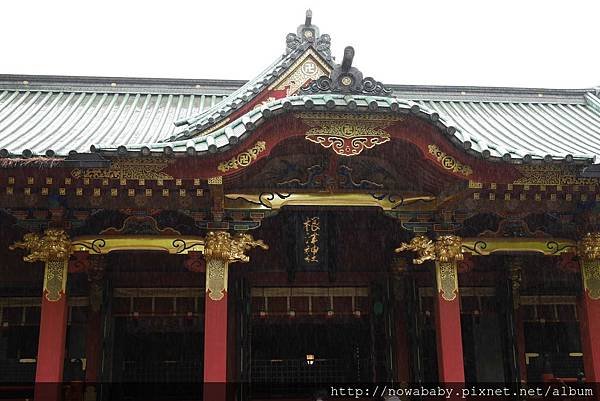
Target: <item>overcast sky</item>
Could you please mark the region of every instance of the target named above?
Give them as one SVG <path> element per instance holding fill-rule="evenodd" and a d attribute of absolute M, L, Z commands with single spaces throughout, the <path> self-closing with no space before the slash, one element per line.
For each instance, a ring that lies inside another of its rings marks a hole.
<path fill-rule="evenodd" d="M 510 0 L 492 1 L 381 1 L 377 0 L 347 1 L 266 0 L 246 1 L 221 0 L 211 1 L 149 1 L 118 0 L 86 1 L 0 1 L 0 74 L 38 74 L 183 78 L 251 79 L 284 51 L 286 34 L 303 22 L 305 8 L 313 9 L 313 23 L 332 37 L 332 51 L 339 60 L 345 45 L 353 45 L 356 50 L 354 65 L 364 73 L 386 83 L 574 88 L 600 86 L 600 1 L 514 1 Z"/>

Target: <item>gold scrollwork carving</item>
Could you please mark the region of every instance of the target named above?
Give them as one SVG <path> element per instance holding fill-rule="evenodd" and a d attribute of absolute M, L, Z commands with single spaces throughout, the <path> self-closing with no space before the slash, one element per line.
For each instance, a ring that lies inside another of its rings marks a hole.
<path fill-rule="evenodd" d="M 517 165 L 516 168 L 523 175 L 512 184 L 519 185 L 595 185 L 600 183 L 597 178 L 587 178 L 579 177 L 579 168 L 575 166 L 558 165 L 546 163 L 546 164 Z"/>
<path fill-rule="evenodd" d="M 253 146 L 227 161 L 219 164 L 218 170 L 223 172 L 227 172 L 231 170 L 235 170 L 246 167 L 252 163 L 257 159 L 258 155 L 266 150 L 266 143 L 263 141 L 257 141 Z"/>
<path fill-rule="evenodd" d="M 587 233 L 579 242 L 578 247 L 578 253 L 581 259 L 581 271 L 584 288 L 590 298 L 596 300 L 600 299 L 600 232 Z"/>
<path fill-rule="evenodd" d="M 311 127 L 305 134 L 305 138 L 326 148 L 332 148 L 334 152 L 342 156 L 354 156 L 359 154 L 364 150 L 390 141 L 390 134 L 384 129 L 401 119 L 399 117 L 383 115 L 361 114 L 353 114 L 345 113 L 341 114 L 325 113 L 301 113 L 296 115 L 302 122 Z"/>
<path fill-rule="evenodd" d="M 211 300 L 218 301 L 222 299 L 227 288 L 228 262 L 217 259 L 208 259 L 206 266 L 206 290 Z"/>
<path fill-rule="evenodd" d="M 447 301 L 452 301 L 456 299 L 458 291 L 458 287 L 457 266 L 455 262 L 436 262 L 436 278 L 438 290 L 441 294 L 443 299 Z"/>
<path fill-rule="evenodd" d="M 455 158 L 447 154 L 442 151 L 434 144 L 430 144 L 428 147 L 429 153 L 436 157 L 438 161 L 444 169 L 449 170 L 455 173 L 461 174 L 465 176 L 469 176 L 474 172 L 470 166 L 459 163 Z"/>
<path fill-rule="evenodd" d="M 435 247 L 433 241 L 426 237 L 421 235 L 417 235 L 408 243 L 402 243 L 400 247 L 394 251 L 398 253 L 406 251 L 411 251 L 416 252 L 419 256 L 413 260 L 413 264 L 421 264 L 428 260 L 435 260 Z"/>
<path fill-rule="evenodd" d="M 204 256 L 207 262 L 206 273 L 206 290 L 211 300 L 217 301 L 222 299 L 227 288 L 228 264 L 236 262 L 249 262 L 249 257 L 245 253 L 253 247 L 259 247 L 266 250 L 269 247 L 261 240 L 254 240 L 250 234 L 238 234 L 234 236 L 225 231 L 217 231 L 208 233 L 205 239 L 204 252 Z"/>
<path fill-rule="evenodd" d="M 60 300 L 62 296 L 66 291 L 66 287 L 68 266 L 68 260 L 50 260 L 46 262 L 44 278 L 44 285 L 43 287 L 45 296 L 48 301 L 55 302 Z"/>
<path fill-rule="evenodd" d="M 45 262 L 44 284 L 43 287 L 46 299 L 53 302 L 60 300 L 66 289 L 68 260 L 72 252 L 71 243 L 67 235 L 63 230 L 57 229 L 47 229 L 42 237 L 34 233 L 25 234 L 22 242 L 16 242 L 8 249 L 25 249 L 29 250 L 29 254 L 23 257 L 23 261 L 30 262 L 40 261 Z"/>
<path fill-rule="evenodd" d="M 414 259 L 412 263 L 421 264 L 428 260 L 432 260 L 444 263 L 449 262 L 456 262 L 464 260 L 461 238 L 453 235 L 440 236 L 435 242 L 422 235 L 417 235 L 408 243 L 402 243 L 400 247 L 395 250 L 397 253 L 405 251 L 414 251 L 420 256 Z"/>
<path fill-rule="evenodd" d="M 63 230 L 55 229 L 47 229 L 41 237 L 37 234 L 33 233 L 24 234 L 23 242 L 16 242 L 8 248 L 12 250 L 17 249 L 25 249 L 29 250 L 29 254 L 23 257 L 23 261 L 30 262 L 42 261 L 46 262 L 50 260 L 64 260 L 68 259 L 72 251 L 71 247 L 71 243 L 67 235 Z"/>
<path fill-rule="evenodd" d="M 120 158 L 112 160 L 109 168 L 99 168 L 77 169 L 72 170 L 71 175 L 75 178 L 108 179 L 154 180 L 172 180 L 174 177 L 162 171 L 175 160 L 164 158 L 152 157 L 150 158 Z"/>
<path fill-rule="evenodd" d="M 395 252 L 412 251 L 416 252 L 419 256 L 413 260 L 413 263 L 420 264 L 428 260 L 432 260 L 436 262 L 436 279 L 438 290 L 441 294 L 443 299 L 450 301 L 456 299 L 458 291 L 457 262 L 464 260 L 462 241 L 460 237 L 452 235 L 441 236 L 434 242 L 423 235 L 415 236 L 409 243 L 403 243 Z"/>

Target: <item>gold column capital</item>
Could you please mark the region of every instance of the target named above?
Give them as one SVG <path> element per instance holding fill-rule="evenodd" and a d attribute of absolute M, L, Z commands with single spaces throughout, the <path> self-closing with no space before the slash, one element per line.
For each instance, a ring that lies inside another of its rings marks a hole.
<path fill-rule="evenodd" d="M 63 229 L 46 229 L 43 236 L 33 233 L 29 233 L 24 235 L 22 242 L 16 242 L 8 248 L 12 250 L 19 249 L 27 249 L 30 253 L 22 258 L 25 262 L 31 262 L 41 261 L 46 262 L 54 260 L 67 260 L 70 256 L 72 252 L 71 241 Z"/>
<path fill-rule="evenodd" d="M 33 262 L 40 261 L 45 262 L 45 268 L 43 288 L 44 295 L 48 301 L 54 302 L 59 301 L 66 292 L 66 288 L 68 265 L 68 260 L 72 252 L 71 240 L 63 229 L 46 229 L 43 236 L 33 233 L 25 234 L 22 242 L 16 242 L 8 248 L 11 249 L 26 249 L 30 253 L 22 258 L 27 262 Z"/>
<path fill-rule="evenodd" d="M 204 251 L 204 255 L 207 260 L 212 259 L 216 259 L 225 261 L 229 263 L 238 262 L 249 262 L 249 257 L 244 253 L 254 247 L 258 247 L 267 250 L 268 246 L 261 240 L 256 240 L 249 234 L 237 234 L 232 236 L 228 231 L 210 231 L 205 238 Z"/>
<path fill-rule="evenodd" d="M 578 255 L 584 260 L 600 260 L 600 232 L 591 232 L 584 235 L 578 243 Z"/>
<path fill-rule="evenodd" d="M 580 258 L 581 272 L 584 290 L 584 296 L 588 296 L 592 299 L 596 300 L 600 300 L 600 232 L 591 232 L 582 237 L 578 244 L 577 253 Z"/>
<path fill-rule="evenodd" d="M 261 240 L 256 240 L 249 234 L 237 234 L 232 236 L 228 231 L 211 231 L 206 235 L 203 252 L 206 260 L 206 290 L 211 300 L 218 301 L 224 297 L 224 293 L 227 289 L 228 265 L 235 262 L 249 262 L 249 257 L 245 253 L 253 247 L 259 247 L 266 250 L 269 247 Z"/>
<path fill-rule="evenodd" d="M 395 250 L 395 252 L 412 251 L 416 252 L 419 256 L 412 261 L 416 264 L 421 264 L 427 260 L 431 260 L 442 263 L 457 262 L 464 260 L 462 245 L 462 240 L 460 237 L 453 235 L 440 236 L 434 241 L 422 235 L 417 235 L 408 243 L 402 243 L 400 247 Z"/>
<path fill-rule="evenodd" d="M 458 292 L 458 275 L 457 264 L 464 259 L 462 244 L 462 239 L 454 235 L 447 235 L 438 237 L 435 242 L 422 235 L 417 235 L 408 243 L 402 243 L 400 247 L 395 250 L 396 252 L 411 251 L 416 252 L 419 256 L 413 260 L 413 263 L 420 264 L 428 260 L 432 260 L 436 262 L 436 282 L 438 291 L 444 300 L 448 301 L 452 301 L 456 299 Z"/>

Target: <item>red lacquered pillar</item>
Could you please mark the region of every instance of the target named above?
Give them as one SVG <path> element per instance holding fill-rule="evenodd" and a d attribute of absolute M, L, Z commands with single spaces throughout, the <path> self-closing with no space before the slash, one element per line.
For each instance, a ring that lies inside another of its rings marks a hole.
<path fill-rule="evenodd" d="M 22 259 L 27 262 L 41 261 L 45 263 L 38 349 L 34 395 L 35 401 L 60 401 L 63 375 L 68 308 L 67 304 L 66 287 L 68 268 L 68 259 L 72 252 L 70 240 L 64 230 L 55 228 L 50 228 L 45 231 L 43 236 L 31 233 L 25 235 L 22 242 L 16 242 L 9 249 L 26 249 L 30 253 Z"/>
<path fill-rule="evenodd" d="M 437 290 L 435 296 L 436 332 L 438 363 L 439 381 L 445 383 L 464 383 L 463 349 L 462 345 L 461 322 L 460 303 L 458 291 L 457 262 L 436 262 L 436 274 Z"/>
<path fill-rule="evenodd" d="M 464 383 L 464 370 L 461 325 L 460 303 L 458 281 L 458 262 L 463 261 L 464 257 L 461 238 L 453 235 L 440 236 L 435 242 L 424 236 L 418 235 L 408 243 L 403 243 L 395 252 L 411 251 L 415 252 L 420 256 L 412 261 L 417 265 L 429 260 L 435 261 L 436 290 L 434 292 L 434 298 L 436 321 L 436 334 L 438 361 L 438 376 L 440 383 Z"/>
<path fill-rule="evenodd" d="M 51 260 L 46 262 L 43 294 L 42 298 L 40 328 L 38 347 L 34 396 L 35 401 L 57 401 L 61 399 L 61 390 L 63 378 L 63 373 L 68 310 L 66 290 L 68 260 Z"/>
<path fill-rule="evenodd" d="M 206 276 L 206 287 L 204 325 L 204 400 L 226 401 L 227 365 L 227 329 L 228 313 L 227 302 L 228 302 L 226 289 L 215 289 L 214 284 L 222 279 L 226 285 L 227 279 L 228 263 L 222 260 L 211 259 L 207 261 Z"/>
<path fill-rule="evenodd" d="M 208 401 L 225 401 L 227 396 L 227 336 L 228 306 L 227 288 L 229 264 L 235 262 L 249 262 L 249 257 L 244 253 L 253 247 L 259 246 L 264 249 L 269 249 L 262 241 L 253 239 L 249 234 L 239 234 L 234 236 L 224 231 L 208 232 L 205 239 L 204 250 L 204 255 L 206 262 L 206 285 L 204 325 L 204 379 L 203 400 Z"/>
<path fill-rule="evenodd" d="M 600 380 L 600 233 L 589 233 L 579 243 L 579 252 L 581 269 L 581 273 L 583 284 L 583 292 L 579 299 L 578 309 L 579 311 L 580 327 L 585 375 L 585 379 L 587 383 L 598 383 Z"/>

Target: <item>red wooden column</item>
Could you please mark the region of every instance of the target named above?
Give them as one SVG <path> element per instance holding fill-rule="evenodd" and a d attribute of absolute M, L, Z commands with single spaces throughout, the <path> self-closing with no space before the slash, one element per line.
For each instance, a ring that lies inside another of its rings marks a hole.
<path fill-rule="evenodd" d="M 226 399 L 227 365 L 227 332 L 228 310 L 227 306 L 228 300 L 226 291 L 222 292 L 220 297 L 216 297 L 208 290 L 205 297 L 204 334 L 204 399 L 218 401 Z M 207 263 L 207 289 L 208 287 L 209 274 L 216 269 L 228 269 L 227 263 L 220 261 L 213 261 L 209 260 Z M 215 266 L 217 262 L 221 262 L 221 266 Z"/>
<path fill-rule="evenodd" d="M 415 237 L 407 244 L 402 244 L 395 252 L 400 252 L 410 250 L 418 253 L 419 257 L 412 261 L 417 265 L 429 260 L 435 261 L 436 290 L 434 296 L 436 323 L 436 334 L 438 361 L 439 381 L 443 383 L 464 383 L 464 373 L 460 305 L 458 282 L 458 262 L 465 260 L 462 251 L 462 239 L 452 235 L 440 236 L 435 242 L 424 236 L 420 235 Z"/>
<path fill-rule="evenodd" d="M 14 243 L 11 249 L 21 248 L 29 250 L 30 254 L 23 258 L 28 262 L 44 261 L 45 265 L 38 349 L 36 368 L 35 389 L 34 400 L 39 401 L 56 401 L 60 399 L 63 376 L 68 307 L 67 303 L 66 286 L 68 270 L 68 260 L 71 253 L 71 243 L 65 232 L 60 229 L 47 229 L 42 237 L 36 234 L 25 234 L 23 242 Z"/>
<path fill-rule="evenodd" d="M 580 241 L 578 250 L 580 258 L 581 272 L 583 283 L 583 293 L 579 299 L 579 308 L 580 328 L 584 363 L 585 377 L 586 382 L 591 383 L 598 383 L 600 380 L 600 233 L 589 233 Z"/>
<path fill-rule="evenodd" d="M 227 333 L 228 310 L 227 284 L 229 264 L 235 262 L 248 262 L 249 258 L 244 252 L 255 246 L 267 249 L 266 245 L 261 240 L 255 241 L 249 234 L 239 234 L 234 236 L 224 231 L 208 232 L 205 239 L 204 252 L 206 263 L 206 278 L 204 346 L 204 382 L 203 399 L 213 401 L 225 401 L 227 394 L 226 388 L 227 378 Z"/>
<path fill-rule="evenodd" d="M 464 382 L 464 369 L 461 324 L 460 301 L 458 290 L 458 281 L 457 264 L 455 260 L 448 262 L 436 262 L 436 275 L 437 291 L 435 295 L 436 335 L 438 359 L 438 369 L 439 381 L 445 383 L 460 383 Z"/>
<path fill-rule="evenodd" d="M 40 328 L 37 358 L 34 401 L 50 401 L 61 400 L 60 396 L 63 378 L 63 373 L 68 309 L 66 293 L 57 300 L 49 300 L 47 290 L 42 298 Z"/>

